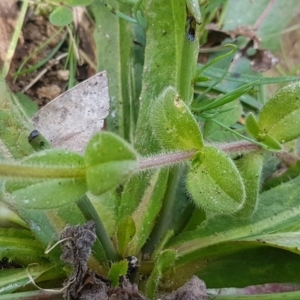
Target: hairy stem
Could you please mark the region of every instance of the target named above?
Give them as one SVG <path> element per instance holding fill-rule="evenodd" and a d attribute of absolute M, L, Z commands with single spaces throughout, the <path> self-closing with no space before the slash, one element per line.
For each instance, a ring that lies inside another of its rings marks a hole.
<path fill-rule="evenodd" d="M 40 179 L 73 178 L 84 178 L 86 175 L 86 168 L 84 167 L 77 168 L 67 167 L 48 167 L 11 163 L 0 163 L 0 177 L 26 179 Z M 190 150 L 164 154 L 160 154 L 155 156 L 140 159 L 138 171 L 141 171 L 154 168 L 160 168 L 173 165 L 184 162 L 188 160 L 191 160 L 198 150 Z M 239 141 L 233 143 L 214 145 L 219 149 L 227 153 L 242 153 L 260 150 L 262 148 L 252 143 L 245 141 Z"/>
<path fill-rule="evenodd" d="M 192 159 L 194 155 L 199 151 L 195 150 L 190 150 L 188 151 L 184 151 L 157 155 L 152 157 L 142 158 L 139 163 L 139 171 L 149 169 L 168 166 L 176 164 Z M 242 153 L 260 150 L 262 148 L 250 142 L 244 141 L 239 141 L 233 143 L 214 145 L 219 149 L 227 153 Z"/>
<path fill-rule="evenodd" d="M 237 142 L 232 142 L 232 143 L 216 145 L 219 149 L 227 153 L 238 153 L 242 152 L 242 153 L 254 151 L 257 151 L 261 149 L 261 147 L 251 142 L 243 141 L 239 141 Z"/>
<path fill-rule="evenodd" d="M 161 154 L 156 156 L 145 158 L 141 158 L 139 166 L 139 170 L 151 169 L 152 168 L 168 166 L 182 162 L 191 159 L 195 153 L 198 151 L 194 150 L 179 152 L 178 152 L 166 154 Z"/>

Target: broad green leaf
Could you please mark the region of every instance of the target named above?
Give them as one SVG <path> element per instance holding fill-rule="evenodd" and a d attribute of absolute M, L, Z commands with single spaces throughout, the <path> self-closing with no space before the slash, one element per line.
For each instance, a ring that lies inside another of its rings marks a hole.
<path fill-rule="evenodd" d="M 166 188 L 162 185 L 167 182 L 167 178 L 164 178 L 161 176 L 158 177 L 156 171 L 155 173 L 151 172 L 144 172 L 144 173 L 133 176 L 125 186 L 122 195 L 118 215 L 119 221 L 123 220 L 127 216 L 132 214 L 138 206 L 141 200 L 145 198 L 151 197 L 151 194 L 156 194 L 155 198 L 159 195 L 162 198 Z M 137 195 L 134 197 L 131 195 Z"/>
<path fill-rule="evenodd" d="M 81 197 L 87 190 L 85 180 L 59 179 L 59 172 L 54 172 L 57 179 L 45 181 L 33 181 L 30 183 L 24 181 L 19 183 L 7 182 L 7 186 L 11 189 L 11 193 L 4 199 L 18 214 L 27 224 L 31 231 L 40 242 L 44 245 L 44 249 L 59 239 L 59 236 L 66 224 L 77 224 L 84 221 L 82 216 L 75 203 L 80 193 Z M 70 170 L 70 167 L 83 166 L 83 159 L 80 155 L 60 150 L 52 150 L 48 152 L 40 152 L 28 157 L 24 160 L 26 164 L 32 163 L 33 168 L 39 167 L 48 173 L 45 165 L 52 165 L 56 169 L 65 168 Z M 58 246 L 47 255 L 55 260 L 59 260 L 60 252 Z M 11 201 L 14 196 L 17 201 L 13 203 Z M 34 209 L 29 209 L 24 207 L 37 207 Z M 32 200 L 38 200 L 38 204 Z M 46 208 L 46 210 L 41 210 L 41 208 Z M 51 209 L 48 207 L 56 207 Z"/>
<path fill-rule="evenodd" d="M 296 231 L 298 232 L 289 232 L 269 233 L 265 235 L 261 235 L 250 238 L 243 239 L 246 241 L 250 241 L 258 243 L 262 243 L 269 246 L 277 247 L 288 250 L 288 251 L 300 254 L 300 232 Z"/>
<path fill-rule="evenodd" d="M 109 235 L 112 236 L 114 235 L 117 229 L 117 221 L 119 200 L 119 196 L 116 191 L 109 191 L 109 192 L 99 195 L 95 195 L 90 192 L 87 193 L 88 197 L 92 203 L 97 212 L 97 213 L 104 224 L 106 230 Z"/>
<path fill-rule="evenodd" d="M 152 107 L 151 115 L 151 124 L 154 131 L 155 135 L 162 146 L 168 150 L 184 150 L 201 149 L 203 146 L 202 136 L 198 125 L 192 114 L 186 104 L 182 101 L 174 88 L 168 86 L 155 101 Z"/>
<path fill-rule="evenodd" d="M 236 252 L 242 250 L 252 252 L 251 247 L 258 247 L 255 255 L 248 260 L 247 255 L 245 258 L 249 264 L 259 258 L 262 252 L 261 247 L 264 247 L 264 241 L 259 239 L 263 236 L 267 240 L 267 234 L 280 234 L 280 238 L 276 238 L 272 239 L 273 246 L 294 252 L 300 253 L 297 246 L 298 240 L 298 234 L 291 235 L 291 232 L 299 232 L 300 228 L 299 224 L 300 208 L 299 203 L 300 181 L 300 176 L 290 181 L 267 191 L 260 195 L 260 200 L 254 213 L 251 218 L 238 218 L 234 216 L 226 215 L 221 216 L 217 215 L 208 220 L 195 230 L 189 232 L 185 232 L 171 239 L 166 246 L 177 250 L 178 256 L 178 260 L 176 263 L 176 270 L 180 273 L 195 274 L 196 270 L 203 270 L 204 266 L 208 267 L 207 261 L 218 260 L 230 265 L 228 255 L 233 259 L 237 257 Z M 298 267 L 293 268 L 293 263 L 300 264 L 298 256 L 291 257 L 285 250 L 280 256 L 273 255 L 272 270 L 276 270 L 277 265 L 281 271 L 276 273 L 283 281 L 285 276 L 283 271 L 285 267 L 278 262 L 285 256 L 289 259 L 290 267 L 286 269 L 287 281 L 291 280 L 294 275 L 287 275 L 295 272 Z M 264 272 L 264 266 L 267 267 L 268 263 L 262 263 L 268 258 L 268 254 L 274 253 L 275 250 L 264 248 L 264 258 L 261 262 L 261 271 L 257 265 L 256 273 L 248 277 L 243 278 L 243 284 L 256 284 L 255 275 L 257 276 L 258 272 Z M 228 278 L 223 278 L 223 286 L 232 279 L 229 275 Z M 225 265 L 219 265 L 221 269 L 226 270 Z M 253 241 L 249 245 L 249 239 Z M 176 276 L 177 280 L 180 278 Z"/>
<path fill-rule="evenodd" d="M 246 196 L 246 200 L 241 210 L 236 213 L 236 216 L 241 217 L 250 217 L 255 210 L 258 201 L 261 175 L 263 160 L 263 153 L 256 151 L 258 152 L 246 153 L 240 158 L 234 161 L 238 169 L 243 181 L 245 188 Z"/>
<path fill-rule="evenodd" d="M 145 60 L 143 78 L 143 87 L 140 99 L 140 109 L 136 133 L 136 146 L 138 151 L 143 155 L 155 152 L 160 148 L 153 140 L 152 128 L 150 123 L 151 117 L 151 108 L 156 98 L 161 93 L 168 87 L 171 86 L 178 92 L 180 98 L 184 100 L 188 106 L 193 98 L 193 78 L 195 74 L 198 49 L 199 45 L 197 36 L 198 26 L 196 28 L 195 40 L 193 42 L 189 41 L 186 35 L 186 25 L 187 19 L 186 8 L 186 4 L 184 0 L 171 0 L 166 2 L 162 5 L 161 0 L 148 0 L 143 3 L 145 3 L 144 16 L 148 25 L 146 33 L 147 43 L 145 51 Z M 174 51 L 162 51 L 162 49 L 167 49 L 171 44 Z M 176 22 L 170 22 L 170 20 L 176 20 Z"/>
<path fill-rule="evenodd" d="M 148 280 L 147 285 L 147 296 L 151 299 L 156 299 L 156 295 L 160 281 L 164 272 L 169 269 L 173 267 L 176 259 L 176 253 L 177 252 L 172 249 L 169 249 L 162 251 L 157 258 L 154 268 Z"/>
<path fill-rule="evenodd" d="M 30 277 L 29 279 L 28 273 L 30 274 L 33 279 L 35 279 L 48 270 L 54 266 L 50 264 L 32 264 L 34 265 L 28 267 L 28 269 L 24 268 L 7 269 L 3 270 L 0 271 L 0 295 L 7 294 L 12 292 L 21 287 L 23 287 L 31 282 Z"/>
<path fill-rule="evenodd" d="M 86 174 L 87 185 L 88 185 L 90 191 L 95 194 L 100 194 L 106 192 L 111 189 L 126 181 L 133 172 L 137 170 L 138 166 L 137 155 L 131 146 L 126 142 L 117 136 L 109 132 L 101 132 L 93 136 L 87 146 L 84 157 L 87 169 Z"/>
<path fill-rule="evenodd" d="M 168 193 L 165 194 L 161 209 L 155 223 L 155 225 L 147 242 L 143 247 L 142 252 L 150 254 L 155 257 L 157 252 L 158 253 L 164 249 L 164 245 L 171 236 L 175 235 L 183 229 L 191 216 L 195 206 L 189 198 L 186 192 L 185 182 L 186 180 L 186 175 L 189 168 L 188 166 L 183 166 L 180 168 L 171 168 L 169 172 L 169 176 L 167 184 L 168 189 Z"/>
<path fill-rule="evenodd" d="M 204 265 L 201 271 L 196 273 L 200 278 L 204 280 L 209 288 L 228 287 L 244 287 L 251 286 L 260 284 L 279 283 L 299 283 L 300 279 L 299 271 L 299 255 L 275 248 L 259 246 L 254 248 L 250 243 L 243 243 L 245 248 L 239 251 L 239 247 L 238 243 L 233 242 L 237 250 L 229 254 L 218 257 L 210 257 L 210 265 L 206 267 Z M 251 295 L 251 298 L 247 298 L 247 294 L 240 298 L 242 300 L 261 299 L 265 300 L 282 299 L 292 299 L 297 300 L 297 297 L 291 298 L 286 297 L 286 292 L 282 296 L 279 292 L 276 297 L 270 294 L 265 294 L 263 298 L 259 298 L 264 295 Z M 183 269 L 179 268 L 179 272 L 184 273 Z M 239 300 L 236 294 L 234 299 Z M 176 273 L 174 280 L 177 281 Z M 188 267 L 192 268 L 192 264 Z"/>
<path fill-rule="evenodd" d="M 294 139 L 300 137 L 300 121 L 299 117 L 300 111 L 300 99 L 299 95 L 300 91 L 300 83 L 298 82 L 287 86 L 278 91 L 264 106 L 260 112 L 258 119 L 258 124 L 261 133 L 269 135 L 281 143 L 284 143 Z"/>
<path fill-rule="evenodd" d="M 65 26 L 69 24 L 73 21 L 73 17 L 72 12 L 68 7 L 63 6 L 59 6 L 53 10 L 49 16 L 49 19 L 52 24 L 56 26 Z"/>
<path fill-rule="evenodd" d="M 18 185 L 14 183 L 7 183 L 5 193 L 5 202 L 11 204 L 14 208 L 21 207 L 25 209 L 47 209 L 56 208 L 75 202 L 79 198 L 84 195 L 87 190 L 86 183 L 84 179 L 52 179 L 54 180 L 41 181 L 36 183 L 22 184 Z"/>
<path fill-rule="evenodd" d="M 1 161 L 0 168 L 1 176 L 5 178 L 13 179 L 20 182 L 47 179 L 66 179 L 85 178 L 85 167 L 83 157 L 76 153 L 65 150 L 57 149 L 52 149 L 41 152 L 35 153 L 25 158 L 21 162 Z"/>
<path fill-rule="evenodd" d="M 105 6 L 108 1 L 102 0 L 92 2 L 89 8 L 95 20 L 95 27 L 94 36 L 96 47 L 97 71 L 106 70 L 109 78 L 110 110 L 112 112 L 106 119 L 106 123 L 108 130 L 117 134 L 129 142 L 133 141 L 136 119 L 137 119 L 141 86 L 142 69 L 144 45 L 144 39 L 143 34 L 140 28 L 132 23 L 113 15 Z M 130 17 L 132 10 L 130 6 L 115 0 L 110 0 L 109 3 L 115 10 L 119 10 Z M 131 42 L 136 40 L 136 43 Z"/>
<path fill-rule="evenodd" d="M 85 174 L 86 168 L 81 164 L 78 165 L 78 162 L 82 164 L 82 157 L 78 157 L 81 159 L 77 161 L 76 160 L 77 166 L 71 165 L 72 161 L 72 153 L 64 152 L 64 150 L 57 151 L 49 150 L 48 149 L 47 153 L 43 152 L 42 155 L 46 155 L 42 159 L 40 164 L 36 162 L 38 161 L 38 155 L 32 155 L 33 160 L 20 162 L 1 161 L 0 166 L 0 176 L 5 179 L 17 181 L 33 181 L 49 179 L 85 179 Z M 59 159 L 61 154 L 67 154 L 62 156 L 66 157 L 65 164 L 58 165 L 58 162 L 52 161 L 48 158 L 54 157 Z M 71 158 L 71 161 L 68 159 Z"/>
<path fill-rule="evenodd" d="M 118 286 L 120 277 L 121 275 L 126 276 L 128 267 L 128 261 L 125 259 L 116 263 L 113 263 L 108 274 L 108 280 L 109 278 L 112 282 L 112 286 L 114 287 Z"/>
<path fill-rule="evenodd" d="M 36 240 L 33 235 L 29 230 L 24 230 L 12 228 L 0 228 L 0 260 L 5 257 L 9 259 L 9 261 L 13 261 L 16 263 L 24 265 L 35 262 L 42 262 L 45 256 L 44 251 L 45 250 L 41 243 Z"/>
<path fill-rule="evenodd" d="M 210 295 L 210 289 L 222 287 L 242 287 L 275 282 L 299 282 L 300 276 L 298 271 L 300 264 L 299 255 L 284 250 L 271 247 L 265 247 L 263 242 L 259 243 L 232 241 L 225 244 L 216 245 L 203 250 L 194 262 L 181 261 L 179 257 L 175 264 L 176 272 L 171 271 L 163 275 L 167 278 L 161 280 L 161 285 L 168 285 L 170 274 L 172 274 L 172 281 L 173 285 L 168 287 L 168 289 L 175 289 L 181 286 L 185 283 L 195 274 L 205 282 L 208 288 L 208 292 Z M 273 298 L 264 298 L 268 300 Z"/>
<path fill-rule="evenodd" d="M 39 152 L 28 157 L 22 161 L 21 165 L 17 165 L 20 174 L 15 173 L 19 181 L 12 180 L 5 183 L 5 202 L 16 207 L 42 209 L 48 209 L 62 206 L 75 201 L 80 197 L 86 193 L 87 189 L 84 175 L 85 171 L 83 159 L 79 154 L 70 152 L 63 150 L 50 150 Z M 51 178 L 48 180 L 44 179 Z"/>
<path fill-rule="evenodd" d="M 138 256 L 139 252 L 147 240 L 155 224 L 156 219 L 162 206 L 162 198 L 165 193 L 166 187 L 167 189 L 168 171 L 166 170 L 152 172 L 153 173 L 150 180 L 146 181 L 147 185 L 137 207 L 131 215 L 136 227 L 136 232 L 134 236 L 126 249 L 126 255 L 133 255 Z"/>
<path fill-rule="evenodd" d="M 242 179 L 236 167 L 232 161 L 226 154 L 211 146 L 207 146 L 198 153 L 198 157 L 194 159 L 191 170 L 189 172 L 187 178 L 187 185 L 188 191 L 191 195 L 195 203 L 206 210 L 221 213 L 233 213 L 241 208 L 245 199 L 245 191 Z"/>
<path fill-rule="evenodd" d="M 190 41 L 187 36 L 186 28 L 187 22 L 186 5 L 184 0 L 174 0 L 161 2 L 160 0 L 149 0 L 143 1 L 144 7 L 144 17 L 147 23 L 146 37 L 147 41 L 145 49 L 145 58 L 143 78 L 143 86 L 140 98 L 140 107 L 135 139 L 135 146 L 139 153 L 146 156 L 159 152 L 161 148 L 155 137 L 150 123 L 151 119 L 151 109 L 154 102 L 160 93 L 170 86 L 174 87 L 182 99 L 189 105 L 193 97 L 193 79 L 195 72 L 199 46 L 198 33 L 198 26 L 196 26 L 195 37 L 195 41 Z M 159 175 L 155 172 L 142 174 L 138 176 L 133 177 L 125 187 L 122 196 L 120 206 L 120 219 L 127 215 L 133 215 L 137 230 L 135 237 L 130 244 L 131 249 L 138 252 L 144 244 L 149 241 L 149 234 L 153 228 L 164 200 L 164 196 L 172 194 L 171 186 L 175 184 L 168 180 L 168 172 L 164 169 Z M 161 49 L 166 49 L 173 44 L 173 51 L 167 53 Z M 152 209 L 145 208 L 146 214 L 143 210 L 142 202 Z M 174 203 L 175 201 L 167 201 L 167 203 Z M 177 183 L 175 176 L 172 180 Z M 170 22 L 170 20 L 176 20 L 176 22 Z M 161 232 L 161 236 L 164 236 L 164 232 Z M 167 205 L 164 210 L 168 211 Z M 168 230 L 167 226 L 164 230 Z"/>
<path fill-rule="evenodd" d="M 120 222 L 118 227 L 117 234 L 117 239 L 118 251 L 123 257 L 129 243 L 132 239 L 134 236 L 136 232 L 136 229 L 134 221 L 131 216 L 127 216 L 125 219 Z"/>

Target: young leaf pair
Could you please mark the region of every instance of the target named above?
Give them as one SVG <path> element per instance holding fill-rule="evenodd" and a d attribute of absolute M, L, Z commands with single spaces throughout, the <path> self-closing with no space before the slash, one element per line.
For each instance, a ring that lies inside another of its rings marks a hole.
<path fill-rule="evenodd" d="M 254 211 L 257 201 L 263 158 L 263 148 L 274 151 L 282 150 L 281 144 L 292 140 L 300 136 L 299 116 L 300 110 L 300 83 L 294 83 L 282 89 L 264 105 L 258 116 L 258 120 L 250 113 L 247 118 L 246 123 L 247 130 L 256 140 L 262 147 L 250 153 L 246 151 L 236 163 L 223 152 L 214 146 L 204 144 L 201 132 L 197 123 L 186 104 L 181 100 L 174 89 L 170 87 L 163 91 L 153 104 L 152 113 L 152 127 L 159 142 L 167 151 L 195 151 L 190 170 L 187 175 L 187 189 L 196 204 L 208 211 L 219 213 L 235 213 L 239 216 L 249 216 Z"/>
<path fill-rule="evenodd" d="M 236 166 L 230 158 L 223 152 L 212 146 L 208 146 L 204 144 L 200 128 L 186 104 L 180 99 L 177 93 L 172 87 L 168 87 L 155 101 L 152 108 L 152 127 L 157 138 L 163 147 L 168 151 L 188 151 L 195 150 L 195 154 L 189 171 L 187 177 L 187 188 L 195 203 L 207 210 L 220 213 L 233 213 L 241 208 L 245 200 L 245 188 L 241 177 Z"/>
<path fill-rule="evenodd" d="M 258 141 L 266 145 L 269 149 L 274 151 L 282 149 L 281 144 L 297 138 L 300 136 L 300 120 L 299 116 L 300 112 L 300 83 L 294 83 L 283 88 L 275 94 L 275 96 L 266 103 L 260 112 L 257 121 L 253 114 L 249 114 L 246 120 L 246 127 L 249 133 Z"/>
<path fill-rule="evenodd" d="M 5 189 L 6 201 L 20 207 L 33 209 L 48 209 L 68 204 L 83 196 L 88 190 L 97 195 L 101 194 L 117 186 L 125 181 L 131 173 L 135 171 L 138 167 L 137 155 L 130 145 L 114 134 L 107 132 L 98 132 L 90 141 L 87 146 L 84 157 L 78 154 L 64 150 L 51 149 L 36 153 L 25 158 L 22 162 L 16 163 L 1 162 L 0 167 L 0 176 L 4 177 L 8 179 L 5 184 Z M 58 204 L 56 199 L 63 199 Z"/>

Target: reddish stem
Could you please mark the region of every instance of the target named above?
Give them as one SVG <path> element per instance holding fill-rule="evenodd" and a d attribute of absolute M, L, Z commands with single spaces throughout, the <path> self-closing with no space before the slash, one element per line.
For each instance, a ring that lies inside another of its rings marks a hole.
<path fill-rule="evenodd" d="M 197 150 L 190 150 L 188 151 L 184 151 L 164 154 L 160 154 L 156 156 L 144 158 L 141 158 L 139 165 L 139 170 L 144 170 L 153 168 L 162 167 L 168 166 L 186 161 L 192 159 L 197 152 Z M 256 145 L 246 141 L 240 141 L 227 144 L 214 145 L 221 150 L 227 153 L 237 153 L 242 152 L 242 153 L 260 150 L 261 148 Z"/>

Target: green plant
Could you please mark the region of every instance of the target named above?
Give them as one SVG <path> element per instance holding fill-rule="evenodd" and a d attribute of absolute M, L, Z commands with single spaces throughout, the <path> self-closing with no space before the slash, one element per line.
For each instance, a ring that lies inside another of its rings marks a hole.
<path fill-rule="evenodd" d="M 28 272 L 38 285 L 57 287 L 55 280 L 61 280 L 71 273 L 60 259 L 60 250 L 56 247 L 45 255 L 44 248 L 62 239 L 61 233 L 67 224 L 77 225 L 92 219 L 95 223 L 96 242 L 89 267 L 118 284 L 119 276 L 128 273 L 127 257 L 136 256 L 140 261 L 140 289 L 149 297 L 155 300 L 158 290 L 166 291 L 182 285 L 195 273 L 211 287 L 244 286 L 275 282 L 299 282 L 299 218 L 300 210 L 298 202 L 300 170 L 296 168 L 293 178 L 259 194 L 262 172 L 273 166 L 265 161 L 271 153 L 282 153 L 285 142 L 292 142 L 299 137 L 300 86 L 298 82 L 284 87 L 265 103 L 258 101 L 253 95 L 253 89 L 268 83 L 291 81 L 297 78 L 267 78 L 251 75 L 241 76 L 240 85 L 235 87 L 222 86 L 221 80 L 230 77 L 216 65 L 231 58 L 237 48 L 232 45 L 223 46 L 227 53 L 221 53 L 205 66 L 197 64 L 200 31 L 200 10 L 192 11 L 189 5 L 199 1 L 170 1 L 148 0 L 135 3 L 135 13 L 139 12 L 146 25 L 146 42 L 144 61 L 141 55 L 143 42 L 142 26 L 113 17 L 101 2 L 93 3 L 90 8 L 101 31 L 95 33 L 95 38 L 102 41 L 98 46 L 99 56 L 113 48 L 114 56 L 107 55 L 99 61 L 99 69 L 107 69 L 110 80 L 110 96 L 118 100 L 112 102 L 111 111 L 116 112 L 107 118 L 108 132 L 98 132 L 89 142 L 83 156 L 63 150 L 46 150 L 36 153 L 26 138 L 33 128 L 13 101 L 9 92 L 1 80 L 1 155 L 6 159 L 9 153 L 15 161 L 1 160 L 0 168 L 3 202 L 18 213 L 20 220 L 13 214 L 6 217 L 14 223 L 21 224 L 22 228 L 0 228 L 0 252 L 2 256 L 29 268 L 11 270 L 0 273 L 3 298 L 29 282 Z M 112 1 L 111 6 L 126 14 L 135 0 L 120 3 Z M 238 127 L 237 122 L 242 110 L 239 97 L 248 112 L 244 127 Z M 298 299 L 299 291 L 286 294 L 287 299 Z M 29 295 L 39 295 L 39 291 L 31 291 Z M 215 299 L 235 297 L 219 295 Z M 267 279 L 263 268 L 269 268 Z M 75 241 L 74 237 L 66 236 L 62 237 Z M 136 40 L 137 44 L 132 44 L 132 35 Z M 28 293 L 19 289 L 20 295 Z M 80 262 L 83 269 L 86 262 Z"/>

